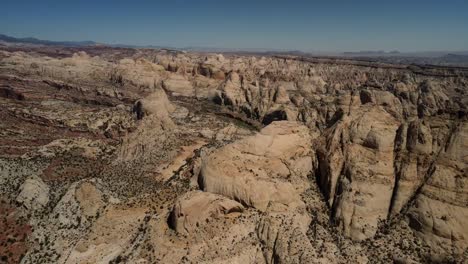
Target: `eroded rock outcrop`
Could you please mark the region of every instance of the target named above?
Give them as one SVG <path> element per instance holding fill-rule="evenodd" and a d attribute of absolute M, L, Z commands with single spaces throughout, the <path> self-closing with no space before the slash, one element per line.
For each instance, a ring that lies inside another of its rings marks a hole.
<path fill-rule="evenodd" d="M 222 196 L 206 192 L 196 191 L 187 193 L 180 197 L 176 203 L 169 219 L 169 225 L 177 231 L 182 233 L 185 232 L 190 232 L 202 225 L 206 224 L 208 222 L 213 218 L 221 217 L 223 215 L 227 215 L 231 213 L 241 213 L 245 208 L 239 203 Z"/>
<path fill-rule="evenodd" d="M 298 115 L 297 110 L 290 106 L 291 102 L 288 93 L 288 89 L 296 89 L 293 83 L 284 82 L 270 83 L 269 79 L 264 79 L 249 81 L 245 75 L 239 75 L 237 72 L 231 71 L 226 79 L 222 84 L 217 96 L 213 99 L 219 103 L 245 113 L 248 117 L 261 120 L 266 126 L 274 121 L 289 120 L 295 121 Z"/>
<path fill-rule="evenodd" d="M 64 263 L 108 263 L 117 260 L 120 255 L 126 255 L 131 253 L 135 242 L 138 242 L 139 228 L 144 224 L 145 216 L 145 208 L 139 208 L 130 209 L 126 208 L 120 208 L 117 206 L 112 206 L 105 211 L 93 225 L 89 233 L 78 241 L 75 245 Z"/>
<path fill-rule="evenodd" d="M 133 108 L 133 112 L 135 113 L 138 119 L 142 119 L 135 130 L 122 139 L 123 141 L 118 153 L 118 161 L 130 161 L 145 157 L 151 156 L 151 151 L 157 151 L 158 147 L 166 140 L 172 136 L 171 130 L 175 128 L 175 125 L 170 117 L 170 113 L 174 111 L 174 108 L 168 100 L 164 90 L 158 90 L 147 97 L 136 102 Z"/>
<path fill-rule="evenodd" d="M 422 185 L 431 164 L 436 155 L 440 150 L 441 146 L 435 143 L 436 139 L 433 140 L 431 128 L 423 121 L 415 120 L 408 123 L 402 124 L 398 131 L 395 148 L 397 152 L 395 163 L 395 176 L 397 177 L 392 204 L 391 213 L 393 215 L 400 213 L 403 208 L 415 194 L 418 188 Z"/>
<path fill-rule="evenodd" d="M 318 152 L 320 173 L 318 177 L 320 185 L 332 209 L 332 217 L 343 230 L 344 234 L 356 240 L 361 240 L 371 237 L 375 234 L 379 220 L 386 220 L 391 202 L 395 178 L 393 171 L 393 150 L 395 137 L 399 124 L 393 117 L 381 108 L 375 107 L 362 107 L 348 116 L 346 115 L 325 132 L 325 136 L 321 150 Z"/>
<path fill-rule="evenodd" d="M 203 190 L 219 194 L 238 201 L 247 206 L 254 207 L 263 213 L 256 229 L 258 240 L 266 246 L 263 251 L 265 262 L 270 263 L 282 262 L 291 263 L 312 260 L 307 255 L 311 248 L 311 244 L 300 240 L 305 237 L 311 218 L 306 214 L 305 205 L 301 199 L 300 195 L 308 186 L 308 176 L 312 171 L 313 161 L 311 156 L 312 152 L 312 136 L 307 128 L 295 122 L 282 121 L 275 122 L 261 130 L 257 135 L 240 140 L 216 150 L 202 160 L 199 182 Z"/>
<path fill-rule="evenodd" d="M 422 188 L 408 214 L 410 225 L 431 247 L 435 259 L 442 259 L 447 252 L 452 252 L 458 255 L 462 254 L 467 249 L 468 229 L 465 222 L 468 216 L 468 178 L 466 172 L 468 160 L 468 125 L 467 122 L 455 125 L 447 144 L 435 163 L 430 169 L 430 174 L 426 183 Z"/>
<path fill-rule="evenodd" d="M 43 258 L 47 255 L 51 261 L 57 261 L 61 263 L 65 263 L 76 242 L 81 238 L 82 234 L 92 226 L 95 220 L 103 211 L 107 204 L 119 202 L 102 186 L 101 180 L 92 179 L 73 183 L 57 203 L 48 217 L 45 225 L 38 224 L 36 221 L 32 223 L 35 227 L 32 237 L 41 243 L 37 246 L 43 249 L 40 251 L 32 251 L 23 258 L 22 263 L 35 263 Z"/>
<path fill-rule="evenodd" d="M 187 79 L 180 75 L 172 75 L 167 79 L 163 81 L 162 85 L 164 89 L 170 92 L 172 92 L 173 95 L 178 96 L 194 96 L 194 89 L 191 83 Z"/>
<path fill-rule="evenodd" d="M 299 194 L 308 186 L 307 175 L 312 171 L 311 144 L 311 137 L 307 128 L 296 123 L 283 121 L 274 123 L 261 130 L 258 134 L 228 145 L 217 150 L 203 161 L 200 176 L 200 184 L 203 190 L 223 195 L 247 205 L 252 206 L 262 211 L 266 211 L 268 207 L 277 204 L 281 204 L 293 207 L 301 206 Z"/>
<path fill-rule="evenodd" d="M 34 176 L 26 179 L 20 188 L 20 192 L 15 200 L 20 203 L 28 209 L 33 211 L 42 209 L 48 204 L 49 200 L 49 187 L 40 177 Z"/>
<path fill-rule="evenodd" d="M 171 104 L 166 95 L 163 89 L 156 89 L 155 91 L 146 97 L 135 102 L 132 111 L 136 116 L 139 120 L 144 118 L 146 116 L 152 116 L 152 118 L 156 118 L 164 122 L 170 123 L 169 118 L 170 113 L 175 112 L 175 107 Z"/>

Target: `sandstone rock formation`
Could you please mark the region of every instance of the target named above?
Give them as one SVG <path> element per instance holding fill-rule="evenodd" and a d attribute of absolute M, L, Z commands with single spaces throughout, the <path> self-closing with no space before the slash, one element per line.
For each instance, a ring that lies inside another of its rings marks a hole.
<path fill-rule="evenodd" d="M 466 206 L 466 201 L 468 201 L 468 196 L 466 168 L 468 148 L 468 123 L 455 125 L 449 139 L 446 145 L 439 155 L 438 159 L 430 168 L 429 177 L 425 179 L 426 183 L 422 187 L 414 203 L 409 210 L 409 214 L 410 224 L 421 237 L 430 245 L 433 250 L 434 258 L 439 259 L 444 252 L 451 251 L 461 255 L 467 248 L 468 229 L 464 220 L 468 215 L 468 210 Z"/>
<path fill-rule="evenodd" d="M 232 213 L 240 213 L 245 209 L 240 203 L 227 199 L 226 197 L 210 193 L 196 191 L 198 192 L 189 192 L 180 197 L 176 203 L 170 217 L 170 224 L 177 232 L 190 232 L 202 225 L 206 224 L 211 218 Z"/>
<path fill-rule="evenodd" d="M 338 122 L 325 133 L 324 149 L 319 152 L 320 169 L 319 182 L 327 197 L 330 205 L 333 209 L 333 217 L 343 229 L 344 233 L 354 239 L 361 240 L 371 237 L 375 234 L 379 220 L 385 220 L 389 211 L 395 179 L 393 172 L 394 140 L 399 124 L 393 117 L 381 108 L 377 107 L 363 107 L 348 116 L 344 115 Z"/>
<path fill-rule="evenodd" d="M 172 92 L 173 95 L 188 96 L 193 96 L 194 92 L 192 84 L 186 79 L 182 76 L 178 75 L 171 75 L 169 79 L 163 81 L 162 85 L 165 90 Z"/>
<path fill-rule="evenodd" d="M 215 151 L 208 157 L 202 161 L 202 165 L 199 182 L 203 190 L 224 195 L 261 211 L 266 211 L 270 207 L 274 208 L 276 204 L 280 204 L 292 207 L 302 206 L 299 195 L 307 186 L 307 177 L 312 168 L 311 147 L 311 137 L 307 128 L 294 122 L 276 122 L 261 130 L 259 134 L 225 146 Z"/>
<path fill-rule="evenodd" d="M 174 111 L 174 107 L 170 104 L 164 91 L 162 90 L 158 90 L 147 97 L 137 101 L 133 107 L 133 111 L 138 119 L 142 119 L 135 130 L 124 137 L 119 152 L 118 161 L 125 161 L 132 160 L 151 155 L 151 151 L 158 149 L 158 144 L 159 144 L 166 139 L 164 138 L 172 136 L 170 130 L 174 128 L 175 125 L 170 117 L 170 113 Z"/>
<path fill-rule="evenodd" d="M 214 54 L 165 50 L 95 47 L 70 48 L 56 47 L 0 46 L 0 252 L 0 261 L 10 263 L 377 263 L 464 263 L 468 257 L 468 229 L 464 221 L 468 216 L 467 176 L 468 72 L 465 68 L 434 67 L 306 56 L 252 54 L 248 56 L 234 53 Z"/>

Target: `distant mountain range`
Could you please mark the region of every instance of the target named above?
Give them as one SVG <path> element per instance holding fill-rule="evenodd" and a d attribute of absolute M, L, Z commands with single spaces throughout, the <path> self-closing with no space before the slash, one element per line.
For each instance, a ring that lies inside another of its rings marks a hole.
<path fill-rule="evenodd" d="M 451 52 L 447 51 L 409 52 L 401 52 L 396 50 L 392 51 L 365 51 L 331 52 L 310 52 L 293 50 L 270 49 L 248 48 L 240 49 L 208 47 L 188 47 L 180 48 L 168 46 L 160 46 L 150 45 L 144 46 L 121 44 L 112 44 L 100 43 L 93 41 L 57 41 L 43 40 L 31 37 L 23 38 L 18 38 L 0 34 L 0 45 L 31 45 L 54 46 L 74 47 L 95 46 L 104 46 L 120 48 L 140 48 L 161 49 L 180 50 L 201 52 L 240 53 L 269 54 L 286 54 L 298 56 L 332 56 L 356 58 L 372 58 L 380 61 L 384 61 L 396 63 L 415 63 L 428 64 L 449 65 L 468 66 L 468 51 Z"/>
<path fill-rule="evenodd" d="M 400 54 L 399 50 L 398 52 L 397 50 L 388 52 L 384 51 L 380 50 L 382 51 L 367 51 L 349 52 L 343 52 L 344 55 L 386 55 L 391 54 L 393 55 Z"/>
<path fill-rule="evenodd" d="M 92 41 L 57 41 L 43 40 L 35 38 L 30 37 L 26 38 L 18 38 L 0 34 L 0 44 L 3 40 L 3 42 L 14 44 L 54 46 L 76 47 L 87 46 L 104 46 L 126 48 L 143 48 L 166 49 L 170 49 L 191 51 L 212 52 L 278 52 L 297 53 L 301 51 L 278 50 L 272 49 L 249 48 L 243 49 L 231 49 L 227 48 L 207 47 L 182 47 L 184 48 L 170 46 L 148 45 L 138 45 L 118 44 L 114 44 L 100 43 Z"/>
<path fill-rule="evenodd" d="M 6 43 L 22 45 L 32 45 L 55 46 L 73 47 L 96 46 L 104 46 L 120 48 L 143 48 L 166 49 L 178 49 L 178 48 L 167 46 L 159 46 L 151 45 L 141 46 L 137 45 L 117 44 L 113 44 L 101 43 L 93 41 L 57 41 L 43 40 L 35 38 L 30 37 L 24 38 L 19 38 L 8 36 L 9 35 L 0 34 L 0 45 L 2 42 Z"/>
<path fill-rule="evenodd" d="M 468 51 L 428 51 L 408 52 L 392 51 L 388 52 L 384 51 L 358 51 L 356 52 L 346 52 L 340 53 L 344 56 L 353 57 L 427 57 L 425 58 L 435 57 L 452 56 L 450 57 L 459 56 L 468 56 Z"/>
<path fill-rule="evenodd" d="M 35 38 L 30 37 L 26 38 L 17 38 L 9 36 L 2 34 L 0 34 L 0 41 L 2 41 L 10 43 L 18 43 L 39 45 L 52 46 L 67 46 L 72 47 L 83 46 L 87 46 L 102 45 L 98 43 L 93 41 L 55 41 L 43 40 Z"/>

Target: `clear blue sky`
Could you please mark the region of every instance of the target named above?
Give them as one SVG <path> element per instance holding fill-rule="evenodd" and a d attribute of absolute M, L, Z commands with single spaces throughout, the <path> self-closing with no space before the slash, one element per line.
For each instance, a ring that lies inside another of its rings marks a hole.
<path fill-rule="evenodd" d="M 141 45 L 165 45 L 179 47 L 193 46 L 231 48 L 261 48 L 318 51 L 396 50 L 405 51 L 427 51 L 440 50 L 451 51 L 468 50 L 468 0 L 388 0 L 384 1 L 372 0 L 287 1 L 265 0 L 177 0 L 151 1 L 135 0 L 131 1 L 47 0 L 24 1 L 20 0 L 2 0 L 0 4 L 0 33 L 20 37 L 34 37 L 51 40 L 93 40 L 99 42 L 115 44 L 119 43 Z"/>

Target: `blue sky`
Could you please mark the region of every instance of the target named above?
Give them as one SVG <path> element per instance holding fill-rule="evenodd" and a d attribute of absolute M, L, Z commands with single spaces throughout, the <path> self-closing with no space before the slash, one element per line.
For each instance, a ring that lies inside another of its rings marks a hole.
<path fill-rule="evenodd" d="M 18 0 L 2 0 L 0 12 L 0 33 L 20 37 L 34 37 L 51 40 L 93 40 L 99 42 L 116 44 L 161 45 L 180 47 L 190 46 L 228 48 L 256 48 L 319 51 L 397 50 L 404 51 L 432 51 L 436 50 L 453 51 L 468 50 L 468 0 L 390 0 L 386 1 L 372 0 L 287 1 L 265 0 L 216 0 L 179 0 L 151 1 L 135 0 L 131 1 L 45 0 L 26 1 Z"/>

